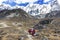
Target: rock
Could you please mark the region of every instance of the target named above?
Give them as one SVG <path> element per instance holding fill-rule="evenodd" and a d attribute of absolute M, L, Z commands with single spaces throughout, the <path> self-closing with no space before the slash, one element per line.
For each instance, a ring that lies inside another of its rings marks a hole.
<path fill-rule="evenodd" d="M 38 24 L 33 27 L 33 28 L 37 30 L 39 30 L 43 29 L 43 26 Z"/>
<path fill-rule="evenodd" d="M 42 37 L 42 40 L 48 40 L 48 38 L 44 37 Z"/>
<path fill-rule="evenodd" d="M 43 25 L 51 23 L 51 21 L 54 19 L 45 19 L 47 20 L 43 20 L 38 23 L 41 24 Z"/>

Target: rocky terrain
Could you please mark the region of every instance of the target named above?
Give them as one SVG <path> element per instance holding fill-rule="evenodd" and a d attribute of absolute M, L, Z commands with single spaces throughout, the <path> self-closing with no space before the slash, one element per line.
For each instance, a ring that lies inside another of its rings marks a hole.
<path fill-rule="evenodd" d="M 47 18 L 51 18 L 60 17 L 60 9 L 59 11 L 55 10 L 57 11 L 51 11 L 50 13 L 46 14 L 45 18 L 46 17 Z"/>
<path fill-rule="evenodd" d="M 57 18 L 49 18 L 37 19 L 28 14 L 24 11 L 20 9 L 14 9 L 12 10 L 4 10 L 0 11 L 1 14 L 0 15 L 1 19 L 0 17 L 0 40 L 60 40 L 60 18 L 59 17 Z M 29 36 L 28 30 L 33 27 L 36 31 L 36 34 L 38 34 L 34 36 L 30 35 Z"/>

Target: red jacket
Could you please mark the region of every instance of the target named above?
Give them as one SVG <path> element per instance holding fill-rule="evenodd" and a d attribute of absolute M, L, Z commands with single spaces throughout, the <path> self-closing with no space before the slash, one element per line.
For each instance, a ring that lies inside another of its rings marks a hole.
<path fill-rule="evenodd" d="M 31 29 L 28 30 L 28 31 L 30 35 L 34 36 L 35 32 L 34 28 L 33 30 Z"/>

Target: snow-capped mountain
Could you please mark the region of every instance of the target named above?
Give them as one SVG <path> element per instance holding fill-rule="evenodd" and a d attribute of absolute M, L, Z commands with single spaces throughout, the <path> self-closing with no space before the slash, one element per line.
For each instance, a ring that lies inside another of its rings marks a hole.
<path fill-rule="evenodd" d="M 46 14 L 52 11 L 55 11 L 58 10 L 56 11 L 60 10 L 60 6 L 58 2 L 56 1 L 58 0 L 54 0 L 52 1 L 48 4 L 42 4 L 44 5 L 36 4 L 31 4 L 27 5 L 24 9 L 25 11 L 33 16 L 40 18 L 44 18 Z"/>
<path fill-rule="evenodd" d="M 50 3 L 51 7 L 51 11 L 53 11 L 60 10 L 60 5 L 57 0 L 55 0 Z"/>
<path fill-rule="evenodd" d="M 52 2 L 51 7 L 51 12 L 45 15 L 47 16 L 44 17 L 49 18 L 60 17 L 60 6 L 57 1 L 58 0 L 54 0 L 56 1 Z"/>
<path fill-rule="evenodd" d="M 33 14 L 37 14 L 38 16 L 38 14 L 42 14 L 49 13 L 51 11 L 60 10 L 60 6 L 57 1 L 58 0 L 53 0 L 55 1 L 52 1 L 48 4 L 42 4 L 44 5 L 36 4 L 30 4 L 26 6 L 26 12 Z M 35 10 L 35 13 L 34 12 Z M 38 12 L 37 13 L 37 11 L 38 11 Z"/>
<path fill-rule="evenodd" d="M 31 15 L 37 18 L 44 18 L 46 14 L 50 12 L 51 8 L 50 4 L 46 4 L 42 5 L 38 4 L 30 4 L 25 7 L 23 8 L 22 9 Z"/>
<path fill-rule="evenodd" d="M 51 7 L 50 6 L 49 4 L 39 5 L 41 4 L 31 4 L 27 5 L 24 9 L 25 11 L 33 16 L 40 15 L 41 14 L 45 14 L 49 12 L 50 12 Z"/>
<path fill-rule="evenodd" d="M 25 6 L 19 6 L 17 5 L 13 6 L 13 7 L 8 4 L 4 4 L 4 3 L 0 5 L 0 10 L 7 9 L 11 10 L 12 9 L 16 9 L 21 8 L 22 9 L 31 15 L 39 18 L 42 17 L 40 18 L 44 18 L 46 14 L 52 11 L 59 10 L 60 10 L 60 6 L 57 1 L 58 0 L 54 0 L 52 1 L 47 4 L 43 4 L 41 5 L 42 4 L 37 4 L 31 3 L 24 7 Z"/>

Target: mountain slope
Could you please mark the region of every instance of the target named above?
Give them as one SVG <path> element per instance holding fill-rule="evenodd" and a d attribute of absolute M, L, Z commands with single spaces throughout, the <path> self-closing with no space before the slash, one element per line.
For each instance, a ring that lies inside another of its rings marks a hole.
<path fill-rule="evenodd" d="M 60 10 L 58 11 L 53 11 L 45 15 L 47 16 L 44 17 L 48 18 L 51 18 L 60 17 Z"/>
<path fill-rule="evenodd" d="M 15 9 L 9 10 L 5 9 L 5 10 L 0 11 L 0 19 L 5 19 L 18 20 L 26 20 L 32 18 L 33 18 L 33 17 L 21 9 Z"/>

